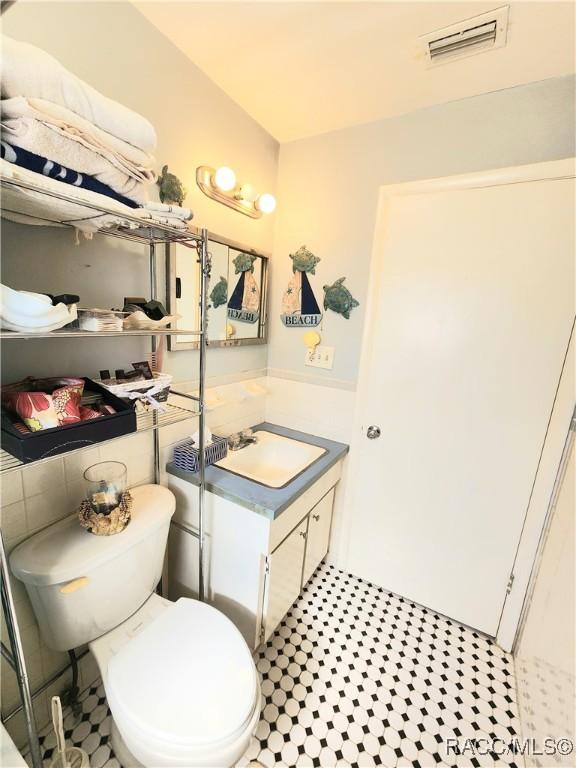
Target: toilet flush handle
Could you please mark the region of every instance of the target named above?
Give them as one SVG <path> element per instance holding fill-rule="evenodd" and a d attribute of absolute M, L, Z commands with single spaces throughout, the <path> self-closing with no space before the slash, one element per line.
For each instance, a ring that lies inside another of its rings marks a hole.
<path fill-rule="evenodd" d="M 82 588 L 87 585 L 89 581 L 88 577 L 83 576 L 73 580 L 61 586 L 59 591 L 63 594 L 69 594 L 74 592 Z"/>

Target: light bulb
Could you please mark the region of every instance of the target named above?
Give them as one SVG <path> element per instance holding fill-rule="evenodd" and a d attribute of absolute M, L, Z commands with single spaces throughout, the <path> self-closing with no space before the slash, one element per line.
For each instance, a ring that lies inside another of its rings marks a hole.
<path fill-rule="evenodd" d="M 254 203 L 258 196 L 254 188 L 251 184 L 242 184 L 239 190 L 238 194 L 238 198 L 247 202 Z"/>
<path fill-rule="evenodd" d="M 233 190 L 236 185 L 236 176 L 233 170 L 227 167 L 221 167 L 216 170 L 212 180 L 213 185 L 223 192 L 227 192 Z"/>
<path fill-rule="evenodd" d="M 271 213 L 275 210 L 276 206 L 276 199 L 272 194 L 268 193 L 264 193 L 259 196 L 255 204 L 258 210 L 266 214 Z"/>

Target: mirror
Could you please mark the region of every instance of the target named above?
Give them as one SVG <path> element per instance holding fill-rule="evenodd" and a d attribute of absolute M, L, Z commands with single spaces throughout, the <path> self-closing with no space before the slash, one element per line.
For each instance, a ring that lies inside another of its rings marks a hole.
<path fill-rule="evenodd" d="M 211 259 L 211 271 L 207 291 L 208 321 L 208 342 L 210 346 L 237 346 L 251 344 L 261 344 L 266 342 L 266 310 L 268 258 L 254 250 L 217 236 L 212 236 L 209 241 L 209 252 Z M 197 329 L 199 325 L 199 307 L 200 271 L 195 250 L 176 243 L 169 245 L 168 274 L 168 312 L 180 316 L 176 326 L 182 329 Z M 198 349 L 198 340 L 191 336 L 176 335 L 168 337 L 168 348 L 172 351 Z"/>

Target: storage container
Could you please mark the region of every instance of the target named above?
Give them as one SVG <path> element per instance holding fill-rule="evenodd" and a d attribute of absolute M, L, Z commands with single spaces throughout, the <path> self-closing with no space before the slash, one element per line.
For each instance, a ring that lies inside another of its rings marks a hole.
<path fill-rule="evenodd" d="M 137 427 L 136 415 L 133 403 L 127 403 L 90 379 L 84 378 L 85 384 L 84 395 L 93 392 L 101 395 L 103 401 L 113 407 L 116 413 L 57 427 L 31 432 L 22 432 L 16 427 L 16 423 L 22 423 L 21 417 L 2 408 L 1 427 L 1 436 L 2 448 L 24 463 L 43 459 L 117 437 L 135 432 Z"/>

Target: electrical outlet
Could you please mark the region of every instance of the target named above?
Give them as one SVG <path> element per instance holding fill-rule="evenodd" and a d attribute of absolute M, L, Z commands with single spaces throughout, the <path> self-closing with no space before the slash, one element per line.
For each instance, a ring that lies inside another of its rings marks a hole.
<path fill-rule="evenodd" d="M 305 359 L 305 365 L 315 367 L 332 370 L 333 366 L 334 352 L 334 347 L 322 346 L 317 346 L 312 349 L 307 349 Z"/>

